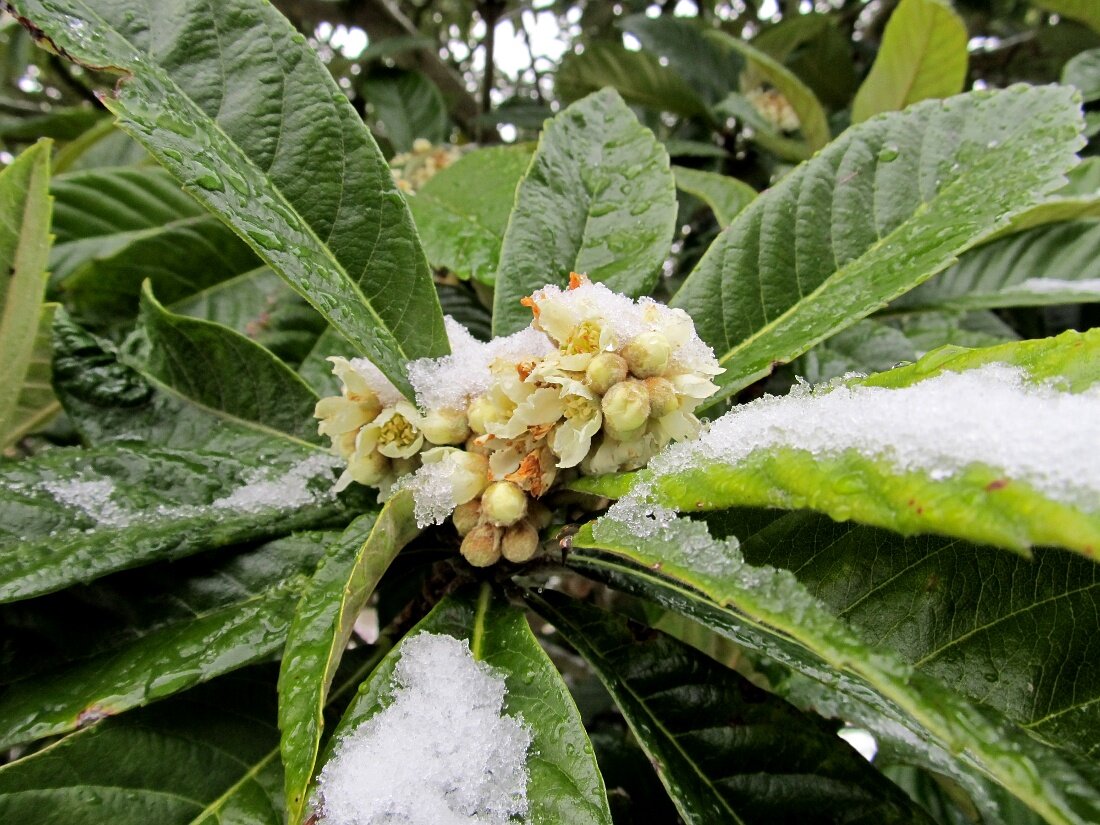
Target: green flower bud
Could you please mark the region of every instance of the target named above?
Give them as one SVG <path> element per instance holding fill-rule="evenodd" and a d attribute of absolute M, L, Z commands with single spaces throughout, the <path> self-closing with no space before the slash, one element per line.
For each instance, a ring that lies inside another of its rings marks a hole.
<path fill-rule="evenodd" d="M 605 425 L 604 430 L 608 437 L 620 442 L 630 442 L 637 441 L 645 434 L 646 428 L 646 424 L 627 430 L 621 430 L 609 424 L 605 421 Z"/>
<path fill-rule="evenodd" d="M 501 543 L 501 551 L 505 559 L 514 563 L 523 563 L 528 561 L 537 553 L 539 546 L 539 539 L 538 532 L 529 520 L 525 519 L 505 529 Z"/>
<path fill-rule="evenodd" d="M 482 496 L 482 514 L 485 520 L 492 524 L 499 526 L 509 526 L 516 523 L 526 515 L 527 509 L 527 496 L 520 487 L 510 481 L 499 481 L 489 485 Z"/>
<path fill-rule="evenodd" d="M 617 383 L 604 394 L 601 404 L 604 416 L 604 427 L 610 431 L 621 432 L 631 431 L 644 425 L 650 414 L 650 406 L 649 395 L 644 384 L 639 381 L 628 380 Z"/>
<path fill-rule="evenodd" d="M 660 377 L 651 377 L 644 380 L 644 384 L 648 393 L 650 402 L 650 415 L 654 418 L 660 418 L 677 410 L 680 406 L 680 402 L 673 384 L 667 379 Z"/>
<path fill-rule="evenodd" d="M 487 395 L 482 395 L 471 401 L 467 408 L 467 418 L 469 427 L 475 434 L 483 435 L 487 432 L 487 428 L 491 423 L 507 420 L 509 414 L 499 406 Z"/>
<path fill-rule="evenodd" d="M 587 367 L 585 383 L 594 392 L 600 395 L 605 393 L 615 384 L 624 380 L 627 376 L 628 368 L 625 359 L 615 353 L 603 352 L 594 357 Z"/>
<path fill-rule="evenodd" d="M 464 538 L 460 547 L 460 551 L 463 556 L 473 567 L 487 567 L 496 563 L 501 557 L 501 550 L 502 530 L 490 524 L 483 523 L 473 528 Z"/>
<path fill-rule="evenodd" d="M 660 375 L 667 369 L 672 349 L 668 339 L 662 334 L 658 332 L 650 332 L 639 335 L 623 349 L 622 354 L 628 365 L 631 372 L 638 378 L 645 378 Z"/>
<path fill-rule="evenodd" d="M 357 454 L 351 458 L 347 470 L 352 480 L 364 485 L 371 486 L 376 486 L 390 468 L 390 460 L 375 451 L 371 451 L 364 454 Z"/>
<path fill-rule="evenodd" d="M 461 537 L 468 535 L 477 525 L 480 520 L 481 512 L 481 505 L 479 500 L 474 500 L 457 506 L 452 515 L 452 520 L 458 534 Z"/>
<path fill-rule="evenodd" d="M 420 429 L 427 440 L 434 444 L 441 445 L 462 444 L 470 433 L 466 415 L 461 411 L 450 409 L 431 410 L 420 423 Z"/>

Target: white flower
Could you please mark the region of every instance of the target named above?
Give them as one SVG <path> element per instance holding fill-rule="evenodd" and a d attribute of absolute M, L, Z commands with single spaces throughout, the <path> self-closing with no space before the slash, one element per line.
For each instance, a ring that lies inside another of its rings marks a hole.
<path fill-rule="evenodd" d="M 408 401 L 400 401 L 392 407 L 387 407 L 371 422 L 361 430 L 359 438 L 370 448 L 376 449 L 382 455 L 391 458 L 410 458 L 419 451 L 424 442 L 424 437 L 415 424 L 418 419 L 418 412 Z"/>

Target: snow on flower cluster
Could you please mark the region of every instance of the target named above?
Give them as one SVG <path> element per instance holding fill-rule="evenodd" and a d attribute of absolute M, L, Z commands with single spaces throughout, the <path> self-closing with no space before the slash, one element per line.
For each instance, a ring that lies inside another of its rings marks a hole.
<path fill-rule="evenodd" d="M 521 719 L 503 714 L 506 683 L 491 667 L 472 658 L 468 643 L 445 635 L 420 633 L 405 640 L 394 674 L 393 702 L 343 737 L 319 777 L 322 825 L 396 825 L 400 823 L 432 823 L 436 825 L 509 825 L 527 813 L 527 754 L 532 735 Z"/>
<path fill-rule="evenodd" d="M 412 362 L 408 371 L 418 405 L 405 401 L 368 361 L 330 358 L 343 385 L 341 396 L 322 399 L 316 407 L 320 433 L 331 438 L 334 452 L 348 462 L 336 488 L 355 483 L 378 486 L 385 498 L 399 485 L 413 491 L 419 524 L 440 523 L 450 516 L 463 539 L 462 553 L 471 564 L 488 567 L 502 557 L 514 563 L 528 561 L 538 550 L 538 531 L 548 524 L 550 513 L 542 501 L 557 486 L 579 474 L 592 475 L 636 469 L 671 442 L 695 437 L 701 428 L 693 410 L 718 389 L 711 379 L 721 371 L 711 349 L 698 338 L 689 315 L 647 298 L 636 301 L 574 274 L 568 289 L 547 286 L 523 301 L 534 313 L 530 328 L 486 343 L 475 340 L 462 326 L 447 318 L 452 355 Z"/>

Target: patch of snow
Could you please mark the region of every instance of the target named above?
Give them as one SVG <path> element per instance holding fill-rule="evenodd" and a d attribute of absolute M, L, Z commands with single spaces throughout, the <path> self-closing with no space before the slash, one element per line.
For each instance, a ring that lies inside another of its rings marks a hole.
<path fill-rule="evenodd" d="M 358 357 L 348 360 L 352 367 L 368 384 L 378 397 L 380 404 L 384 407 L 392 407 L 404 398 L 402 394 L 372 361 L 364 357 Z"/>
<path fill-rule="evenodd" d="M 324 453 L 318 453 L 310 456 L 292 467 L 284 474 L 273 478 L 263 469 L 254 470 L 249 476 L 244 485 L 235 489 L 226 496 L 213 501 L 210 506 L 219 509 L 228 509 L 240 512 L 254 513 L 273 508 L 294 508 L 311 504 L 324 494 L 310 489 L 309 482 L 343 464 L 337 457 Z"/>
<path fill-rule="evenodd" d="M 112 499 L 115 488 L 114 482 L 109 479 L 86 480 L 76 479 L 42 481 L 38 486 L 50 494 L 60 504 L 77 510 L 91 518 L 100 526 L 123 527 L 130 525 L 134 514 L 124 508 Z"/>
<path fill-rule="evenodd" d="M 467 642 L 444 635 L 421 633 L 406 640 L 394 674 L 394 701 L 343 738 L 320 775 L 321 824 L 333 825 L 510 825 L 527 812 L 527 780 L 526 757 L 532 736 L 520 719 L 502 714 L 506 689 L 504 680 L 490 666 L 473 659 Z"/>
<path fill-rule="evenodd" d="M 457 506 L 455 492 L 457 465 L 449 460 L 423 464 L 414 473 L 399 480 L 396 487 L 410 490 L 414 499 L 414 513 L 418 527 L 424 528 L 432 524 L 443 524 Z"/>

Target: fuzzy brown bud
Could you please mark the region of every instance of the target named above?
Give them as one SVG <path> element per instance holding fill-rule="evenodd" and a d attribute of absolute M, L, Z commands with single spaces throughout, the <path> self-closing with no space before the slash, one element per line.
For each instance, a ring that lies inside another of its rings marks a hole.
<path fill-rule="evenodd" d="M 539 539 L 538 532 L 528 519 L 524 519 L 505 529 L 501 544 L 501 551 L 505 559 L 514 563 L 522 563 L 530 560 L 537 553 L 539 546 Z"/>
<path fill-rule="evenodd" d="M 650 403 L 650 417 L 659 418 L 676 411 L 681 406 L 674 385 L 667 379 L 660 377 L 651 377 L 644 380 Z"/>
<path fill-rule="evenodd" d="M 594 357 L 586 369 L 585 383 L 596 394 L 603 395 L 614 385 L 627 377 L 628 369 L 625 359 L 615 353 L 603 352 Z"/>
<path fill-rule="evenodd" d="M 452 515 L 452 520 L 459 536 L 463 537 L 470 533 L 479 522 L 481 514 L 481 506 L 479 500 L 473 500 L 457 506 Z"/>
<path fill-rule="evenodd" d="M 476 526 L 464 538 L 460 547 L 460 551 L 463 556 L 473 567 L 487 567 L 496 563 L 501 557 L 501 550 L 502 530 L 490 524 L 483 523 Z"/>

